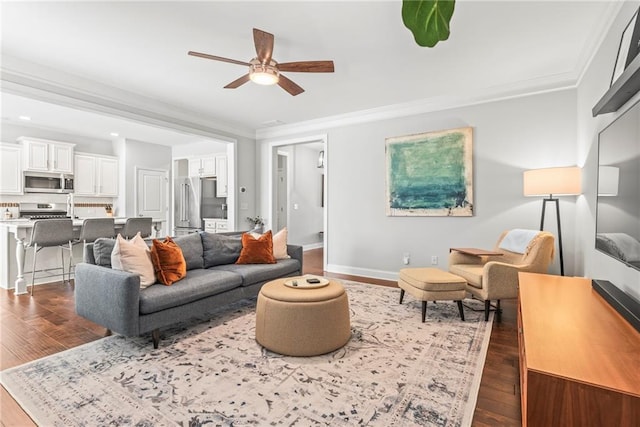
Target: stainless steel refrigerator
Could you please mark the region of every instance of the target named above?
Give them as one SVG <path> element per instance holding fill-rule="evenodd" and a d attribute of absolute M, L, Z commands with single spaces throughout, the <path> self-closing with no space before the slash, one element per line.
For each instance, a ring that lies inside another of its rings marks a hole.
<path fill-rule="evenodd" d="M 197 232 L 203 229 L 203 218 L 226 218 L 226 198 L 222 198 L 216 197 L 216 178 L 177 177 L 174 183 L 174 191 L 176 203 L 174 205 L 174 235 L 177 236 Z"/>

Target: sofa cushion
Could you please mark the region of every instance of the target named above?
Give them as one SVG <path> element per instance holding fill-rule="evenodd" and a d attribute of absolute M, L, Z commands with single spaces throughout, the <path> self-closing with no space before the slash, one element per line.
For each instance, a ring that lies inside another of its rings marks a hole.
<path fill-rule="evenodd" d="M 257 238 L 250 233 L 246 233 L 242 235 L 242 250 L 236 264 L 273 264 L 277 262 L 273 255 L 273 250 L 272 233 L 270 230 Z"/>
<path fill-rule="evenodd" d="M 118 233 L 111 257 L 112 268 L 139 275 L 140 277 L 140 287 L 145 288 L 155 283 L 156 278 L 153 264 L 151 260 L 149 247 L 138 232 L 131 240 L 126 240 Z"/>
<path fill-rule="evenodd" d="M 296 274 L 300 274 L 300 264 L 298 260 L 292 258 L 290 259 L 279 260 L 274 264 L 235 264 L 221 265 L 210 268 L 209 270 L 220 271 L 227 271 L 235 273 L 243 277 L 243 281 L 242 286 L 249 286 L 257 283 L 275 279 L 281 277 Z"/>
<path fill-rule="evenodd" d="M 116 240 L 111 238 L 98 238 L 93 244 L 93 253 L 96 265 L 111 268 L 111 256 Z"/>
<path fill-rule="evenodd" d="M 145 314 L 154 313 L 158 311 L 182 305 L 211 296 L 239 287 L 242 283 L 242 277 L 231 272 L 200 269 L 187 271 L 187 276 L 173 285 L 168 287 L 161 284 L 156 284 L 140 291 L 140 313 Z"/>
<path fill-rule="evenodd" d="M 186 262 L 186 266 L 187 270 L 200 269 L 204 267 L 203 246 L 202 239 L 199 233 L 192 233 L 176 237 L 173 240 L 181 249 Z"/>
<path fill-rule="evenodd" d="M 273 255 L 276 260 L 282 259 L 286 259 L 291 258 L 287 251 L 287 238 L 288 232 L 286 226 L 279 231 L 272 236 L 273 248 Z M 253 237 L 258 238 L 262 235 L 254 232 L 249 232 Z"/>
<path fill-rule="evenodd" d="M 181 249 L 173 240 L 171 237 L 167 236 L 163 242 L 156 239 L 152 240 L 152 245 L 150 253 L 157 279 L 161 283 L 168 286 L 180 280 L 186 276 L 186 262 Z"/>
<path fill-rule="evenodd" d="M 201 235 L 203 247 L 204 261 L 204 268 L 212 267 L 217 265 L 232 264 L 236 262 L 242 249 L 241 235 L 235 235 L 231 236 L 218 234 L 214 233 L 202 232 Z"/>
<path fill-rule="evenodd" d="M 453 274 L 457 275 L 465 279 L 469 285 L 481 289 L 482 287 L 483 269 L 483 265 L 479 264 L 454 264 L 449 266 L 449 272 Z"/>

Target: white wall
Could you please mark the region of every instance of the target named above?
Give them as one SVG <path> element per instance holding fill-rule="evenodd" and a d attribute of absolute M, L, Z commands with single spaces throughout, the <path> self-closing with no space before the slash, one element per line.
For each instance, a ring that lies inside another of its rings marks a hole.
<path fill-rule="evenodd" d="M 236 148 L 236 188 L 235 192 L 237 200 L 237 213 L 236 229 L 243 230 L 249 228 L 245 220 L 246 217 L 253 217 L 258 213 L 257 208 L 257 198 L 258 192 L 257 181 L 256 146 L 255 139 L 251 139 L 238 137 Z M 240 191 L 242 187 L 246 190 L 244 192 Z"/>
<path fill-rule="evenodd" d="M 635 298 L 640 299 L 640 272 L 628 267 L 595 249 L 596 200 L 597 192 L 598 133 L 622 114 L 640 98 L 638 93 L 618 111 L 593 118 L 591 112 L 592 108 L 609 87 L 621 34 L 627 24 L 638 8 L 637 2 L 628 2 L 623 5 L 619 14 L 597 52 L 579 84 L 577 92 L 578 132 L 578 164 L 583 166 L 583 193 L 576 205 L 576 240 L 575 247 L 580 249 L 576 254 L 579 273 L 591 278 L 608 280 Z"/>
<path fill-rule="evenodd" d="M 402 265 L 402 253 L 410 252 L 412 266 L 430 266 L 431 256 L 439 256 L 439 267 L 446 268 L 449 248 L 455 246 L 493 247 L 500 232 L 512 228 L 539 228 L 542 199 L 523 197 L 522 192 L 522 171 L 532 168 L 576 165 L 576 90 L 560 91 L 376 122 L 328 129 L 327 165 L 328 195 L 327 263 L 330 271 L 393 279 Z M 471 126 L 474 130 L 473 154 L 474 200 L 475 216 L 466 218 L 430 217 L 386 217 L 385 212 L 385 137 Z M 565 259 L 565 272 L 574 273 L 574 230 L 571 225 L 574 214 L 575 198 L 563 198 L 561 202 Z M 260 179 L 266 181 L 269 140 L 262 140 Z M 555 233 L 555 219 L 551 214 L 545 223 L 545 229 Z M 268 192 L 266 188 L 260 199 L 261 207 L 268 204 Z M 559 272 L 557 257 L 551 272 Z"/>
<path fill-rule="evenodd" d="M 227 143 L 225 142 L 210 139 L 186 144 L 179 145 L 172 147 L 172 154 L 174 158 L 184 158 L 210 155 L 218 153 L 221 154 L 226 154 L 226 149 Z"/>

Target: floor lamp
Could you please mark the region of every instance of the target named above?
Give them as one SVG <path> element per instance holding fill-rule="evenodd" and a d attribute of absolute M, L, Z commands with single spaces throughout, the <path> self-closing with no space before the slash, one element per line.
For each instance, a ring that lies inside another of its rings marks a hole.
<path fill-rule="evenodd" d="M 523 178 L 524 196 L 544 196 L 548 195 L 550 197 L 542 199 L 542 210 L 540 226 L 540 231 L 544 229 L 545 210 L 547 202 L 555 203 L 557 222 L 559 253 L 561 275 L 564 276 L 563 248 L 562 241 L 560 213 L 558 196 L 569 196 L 581 194 L 581 169 L 578 167 L 559 167 L 555 168 L 549 168 L 529 170 L 524 172 Z"/>

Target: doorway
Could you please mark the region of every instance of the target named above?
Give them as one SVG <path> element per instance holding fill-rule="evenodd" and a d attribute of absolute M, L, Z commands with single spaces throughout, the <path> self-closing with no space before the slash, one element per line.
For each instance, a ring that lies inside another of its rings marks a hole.
<path fill-rule="evenodd" d="M 269 182 L 268 211 L 272 219 L 270 227 L 280 229 L 286 224 L 288 231 L 288 241 L 303 246 L 304 250 L 323 248 L 323 268 L 326 268 L 329 253 L 327 226 L 328 193 L 327 189 L 328 169 L 324 162 L 319 162 L 320 156 L 327 159 L 327 135 L 321 135 L 269 143 L 268 160 Z"/>

